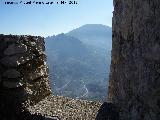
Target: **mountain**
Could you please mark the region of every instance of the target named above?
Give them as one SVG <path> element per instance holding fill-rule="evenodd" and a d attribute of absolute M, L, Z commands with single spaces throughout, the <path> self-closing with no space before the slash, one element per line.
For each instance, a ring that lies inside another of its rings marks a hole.
<path fill-rule="evenodd" d="M 57 54 L 58 52 L 58 56 L 56 56 L 62 59 L 71 57 L 75 56 L 73 57 L 76 57 L 78 60 L 79 56 L 82 56 L 84 52 L 87 52 L 87 49 L 83 43 L 79 40 L 73 37 L 67 36 L 63 33 L 61 34 L 60 34 L 56 36 L 51 37 L 47 37 L 45 43 L 46 41 L 46 46 L 47 46 L 46 48 L 49 53 L 51 52 L 51 53 L 53 52 Z"/>
<path fill-rule="evenodd" d="M 88 24 L 84 25 L 67 33 L 66 35 L 74 37 L 82 41 L 82 42 L 92 46 L 102 48 L 111 50 L 112 42 L 112 29 L 111 27 L 99 24 Z"/>
<path fill-rule="evenodd" d="M 63 33 L 55 36 L 51 36 L 46 38 L 45 41 L 46 46 L 47 62 L 49 66 L 49 70 L 50 78 L 52 85 L 52 89 L 54 94 L 57 95 L 61 95 L 70 97 L 75 98 L 91 100 L 97 101 L 95 100 L 105 101 L 107 92 L 107 83 L 108 79 L 107 77 L 109 73 L 110 59 L 110 48 L 105 49 L 99 45 L 99 47 L 92 44 L 86 43 L 84 40 L 72 35 L 69 35 L 71 32 L 74 33 L 74 30 L 66 34 Z M 99 25 L 102 27 L 98 27 L 97 31 L 91 29 L 94 29 L 96 25 L 92 25 L 91 24 L 92 28 L 87 28 L 86 26 L 90 27 L 90 25 L 86 25 L 81 27 L 80 28 L 81 35 L 78 31 L 79 29 L 75 29 L 76 33 L 80 36 L 86 36 L 87 39 L 87 35 L 83 35 L 83 29 L 88 31 L 88 35 L 93 33 L 97 33 L 97 35 L 95 39 L 93 40 L 97 39 L 100 41 L 105 36 L 101 35 L 100 37 L 100 31 L 106 32 L 106 28 L 102 25 Z M 110 44 L 108 39 L 106 39 L 105 44 Z M 88 36 L 89 39 L 91 36 Z M 89 40 L 91 41 L 94 39 Z M 102 28 L 104 29 L 99 29 Z M 110 46 L 112 45 L 107 45 Z M 99 35 L 99 39 L 98 38 Z"/>

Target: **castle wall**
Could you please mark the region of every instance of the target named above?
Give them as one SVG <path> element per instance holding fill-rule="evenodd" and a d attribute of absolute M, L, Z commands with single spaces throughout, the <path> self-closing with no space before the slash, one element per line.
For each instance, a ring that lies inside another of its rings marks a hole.
<path fill-rule="evenodd" d="M 113 32 L 112 57 L 110 77 L 109 86 L 109 92 L 108 101 L 112 102 L 119 108 L 121 120 L 158 120 L 160 117 L 160 56 L 160 1 L 158 0 L 114 0 L 113 25 Z"/>
<path fill-rule="evenodd" d="M 47 96 L 51 94 L 51 90 L 49 85 L 48 74 L 48 68 L 46 64 L 46 56 L 44 52 L 45 49 L 44 44 L 44 38 L 40 37 L 30 36 L 25 36 L 5 35 L 0 35 L 0 103 L 1 101 L 0 109 L 1 113 L 0 115 L 8 116 L 16 114 L 22 110 L 20 109 L 22 109 L 30 105 L 31 105 L 35 104 L 43 99 Z"/>

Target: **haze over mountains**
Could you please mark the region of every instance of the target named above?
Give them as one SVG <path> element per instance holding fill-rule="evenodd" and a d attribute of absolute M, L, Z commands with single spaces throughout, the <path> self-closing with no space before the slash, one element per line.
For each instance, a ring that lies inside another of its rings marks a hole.
<path fill-rule="evenodd" d="M 66 34 L 67 35 L 77 38 L 81 41 L 86 44 L 91 45 L 95 47 L 98 47 L 106 49 L 111 49 L 112 42 L 111 38 L 112 40 L 112 28 L 104 25 L 98 24 L 87 24 L 85 25 L 73 30 Z"/>
<path fill-rule="evenodd" d="M 64 33 L 54 36 L 47 37 L 45 41 L 46 43 L 46 47 L 47 61 L 49 66 L 50 78 L 51 80 L 53 93 L 56 95 L 61 95 L 70 97 L 75 98 L 91 100 L 97 100 L 104 101 L 107 95 L 107 85 L 109 70 L 110 63 L 111 45 L 112 36 L 111 32 L 112 30 L 110 27 L 98 24 L 88 24 L 73 30 L 65 34 Z"/>

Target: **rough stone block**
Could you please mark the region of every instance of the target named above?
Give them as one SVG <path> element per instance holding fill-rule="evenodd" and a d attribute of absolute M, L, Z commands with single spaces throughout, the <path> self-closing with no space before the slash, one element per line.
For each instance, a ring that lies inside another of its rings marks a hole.
<path fill-rule="evenodd" d="M 32 58 L 33 60 L 33 56 L 32 55 L 30 56 L 25 56 L 27 55 L 21 56 L 19 55 L 15 56 L 17 55 L 13 56 L 7 56 L 1 59 L 0 61 L 4 66 L 9 67 L 18 67 L 18 66 L 27 62 L 31 60 Z"/>
<path fill-rule="evenodd" d="M 42 66 L 38 68 L 34 71 L 32 71 L 26 74 L 28 75 L 25 77 L 29 80 L 34 80 L 38 78 L 42 77 L 46 75 L 47 77 L 47 66 Z"/>
<path fill-rule="evenodd" d="M 112 28 L 113 32 L 112 43 L 112 56 L 110 77 L 108 101 L 110 101 L 116 105 L 120 111 L 120 120 L 158 120 L 160 119 L 159 115 L 160 111 L 156 104 L 160 97 L 159 93 L 154 91 L 159 90 L 160 82 L 159 78 L 160 74 L 158 73 L 159 69 L 160 61 L 160 32 L 159 28 L 160 24 L 160 0 L 132 0 L 134 1 L 128 0 L 114 0 L 113 24 Z"/>
<path fill-rule="evenodd" d="M 45 63 L 46 61 L 44 51 L 44 38 L 40 37 L 32 36 L 26 36 L 6 35 L 0 35 L 0 81 L 1 85 L 0 90 L 0 102 L 4 106 L 0 105 L 0 113 L 4 111 L 4 113 L 9 113 L 7 114 L 0 114 L 0 118 L 2 119 L 9 118 L 6 120 L 14 119 L 14 115 L 26 109 L 28 106 L 35 104 L 51 94 L 51 89 L 49 84 L 47 67 Z M 10 108 L 6 110 L 4 108 Z M 14 104 L 16 105 L 11 105 Z"/>
<path fill-rule="evenodd" d="M 19 45 L 17 44 L 13 44 L 9 46 L 8 47 L 4 52 L 5 55 L 12 55 L 21 53 L 25 53 L 27 50 L 27 46 L 23 44 Z"/>
<path fill-rule="evenodd" d="M 15 69 L 10 69 L 8 70 L 3 73 L 3 77 L 10 78 L 19 78 L 21 76 L 20 72 L 19 72 Z"/>
<path fill-rule="evenodd" d="M 7 88 L 17 88 L 22 86 L 23 84 L 19 82 L 15 82 L 3 81 L 3 86 Z"/>
<path fill-rule="evenodd" d="M 0 83 L 2 80 L 2 78 L 0 74 Z"/>

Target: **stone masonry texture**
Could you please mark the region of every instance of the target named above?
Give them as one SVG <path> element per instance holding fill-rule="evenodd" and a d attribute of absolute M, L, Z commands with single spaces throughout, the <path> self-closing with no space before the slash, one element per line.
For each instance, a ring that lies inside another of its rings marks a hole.
<path fill-rule="evenodd" d="M 8 119 L 4 117 L 10 117 L 12 120 L 15 116 L 17 114 L 23 110 L 28 106 L 36 104 L 47 96 L 51 94 L 51 90 L 49 85 L 48 76 L 48 68 L 46 65 L 46 57 L 44 53 L 45 48 L 44 45 L 44 38 L 41 37 L 27 36 L 5 35 L 0 35 L 0 104 L 0 119 Z"/>
<path fill-rule="evenodd" d="M 160 120 L 160 1 L 158 0 L 114 0 L 113 25 L 113 31 L 112 56 L 109 86 L 109 90 L 108 101 L 114 103 L 118 108 L 120 112 L 120 120 Z"/>

